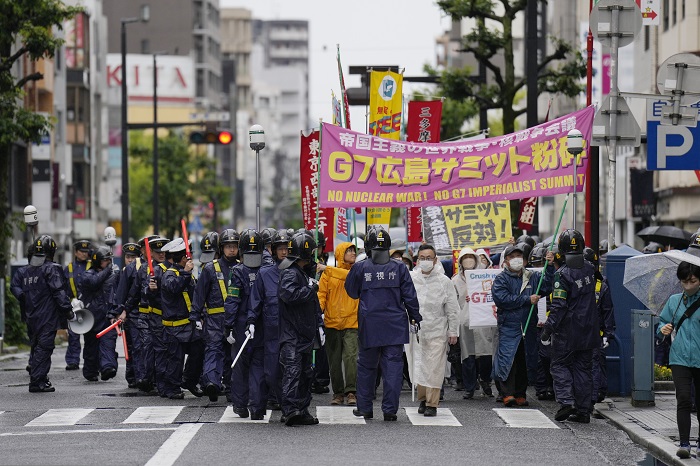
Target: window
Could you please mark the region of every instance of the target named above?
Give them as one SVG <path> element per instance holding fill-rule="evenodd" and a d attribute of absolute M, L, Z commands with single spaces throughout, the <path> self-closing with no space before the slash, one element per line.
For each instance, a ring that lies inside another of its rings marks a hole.
<path fill-rule="evenodd" d="M 644 51 L 648 51 L 650 47 L 650 26 L 645 26 L 644 29 Z"/>
<path fill-rule="evenodd" d="M 148 39 L 142 39 L 141 42 L 141 54 L 150 54 L 150 40 Z"/>
<path fill-rule="evenodd" d="M 681 7 L 681 20 L 684 20 L 686 15 L 686 0 L 682 0 Z"/>
<path fill-rule="evenodd" d="M 664 32 L 668 30 L 669 28 L 669 21 L 670 15 L 669 0 L 664 0 L 663 3 L 662 13 L 663 17 L 663 30 Z"/>
<path fill-rule="evenodd" d="M 672 15 L 672 24 L 675 25 L 676 25 L 677 21 L 677 0 L 673 0 Z"/>

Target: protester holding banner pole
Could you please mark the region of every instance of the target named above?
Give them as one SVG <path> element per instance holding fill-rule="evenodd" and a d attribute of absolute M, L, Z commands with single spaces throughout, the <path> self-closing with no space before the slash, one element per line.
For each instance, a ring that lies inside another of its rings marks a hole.
<path fill-rule="evenodd" d="M 419 344 L 413 346 L 415 354 L 410 355 L 416 363 L 410 365 L 415 369 L 411 375 L 411 380 L 418 385 L 419 414 L 423 414 L 428 417 L 437 415 L 440 393 L 444 380 L 448 344 L 457 345 L 459 321 L 459 307 L 453 285 L 445 273 L 443 267 L 435 267 L 438 263 L 435 248 L 429 244 L 421 244 L 418 253 L 418 267 L 410 273 L 418 298 L 420 311 L 422 318 Z"/>
<path fill-rule="evenodd" d="M 548 265 L 544 270 L 544 276 L 539 289 L 539 294 L 535 294 L 543 272 L 533 272 L 525 268 L 524 257 L 524 243 L 508 246 L 504 252 L 503 272 L 495 278 L 492 290 L 493 300 L 497 307 L 498 345 L 493 362 L 493 374 L 495 379 L 501 382 L 504 405 L 508 407 L 516 406 L 527 406 L 526 391 L 528 382 L 527 373 L 526 353 L 537 352 L 536 321 L 528 318 L 531 305 L 536 304 L 542 296 L 546 296 L 551 292 L 554 269 L 551 263 L 554 257 L 550 250 L 546 256 Z M 533 327 L 531 332 L 526 332 L 524 328 L 527 322 Z"/>
<path fill-rule="evenodd" d="M 483 396 L 493 397 L 491 385 L 492 357 L 496 327 L 484 327 L 471 329 L 469 319 L 469 306 L 470 298 L 466 280 L 467 274 L 474 270 L 485 268 L 480 264 L 476 253 L 469 247 L 465 247 L 460 252 L 458 258 L 459 273 L 451 278 L 457 293 L 460 307 L 459 318 L 459 343 L 460 347 L 462 376 L 465 392 L 464 399 L 472 399 L 478 382 L 481 386 Z"/>

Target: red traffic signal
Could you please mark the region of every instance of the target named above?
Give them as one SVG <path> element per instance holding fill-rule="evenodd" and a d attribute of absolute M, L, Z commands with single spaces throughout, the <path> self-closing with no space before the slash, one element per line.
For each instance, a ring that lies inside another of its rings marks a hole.
<path fill-rule="evenodd" d="M 195 131 L 190 133 L 189 140 L 190 144 L 209 144 L 228 145 L 233 142 L 233 133 L 226 130 L 222 130 L 218 131 Z"/>

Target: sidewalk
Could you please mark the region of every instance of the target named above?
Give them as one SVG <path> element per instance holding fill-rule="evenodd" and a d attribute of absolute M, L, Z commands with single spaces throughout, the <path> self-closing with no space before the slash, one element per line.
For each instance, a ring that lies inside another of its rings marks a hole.
<path fill-rule="evenodd" d="M 645 407 L 638 407 L 632 406 L 630 398 L 620 398 L 616 397 L 608 398 L 603 402 L 596 405 L 596 411 L 628 434 L 633 441 L 647 449 L 660 460 L 669 465 L 683 465 L 694 464 L 696 460 L 695 442 L 698 437 L 698 423 L 696 413 L 691 414 L 691 438 L 692 454 L 691 459 L 681 460 L 675 455 L 678 448 L 678 433 L 676 419 L 676 408 L 675 391 L 656 391 L 655 396 L 655 406 Z"/>

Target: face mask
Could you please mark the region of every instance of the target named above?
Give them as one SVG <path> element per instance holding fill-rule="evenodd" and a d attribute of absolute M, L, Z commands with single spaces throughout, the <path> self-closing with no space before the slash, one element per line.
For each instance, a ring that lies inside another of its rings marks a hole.
<path fill-rule="evenodd" d="M 468 257 L 464 259 L 464 268 L 468 270 L 470 270 L 475 269 L 476 265 L 476 261 L 474 258 Z"/>
<path fill-rule="evenodd" d="M 700 282 L 695 282 L 697 283 L 682 283 L 682 286 L 684 291 L 687 296 L 692 296 L 696 294 L 700 288 Z"/>
<path fill-rule="evenodd" d="M 510 260 L 509 261 L 509 267 L 511 271 L 517 272 L 523 269 L 523 259 L 521 258 L 514 258 Z"/>
<path fill-rule="evenodd" d="M 424 272 L 429 272 L 433 269 L 434 265 L 433 261 L 425 260 L 421 260 L 423 261 L 419 261 L 419 265 L 420 269 Z"/>

